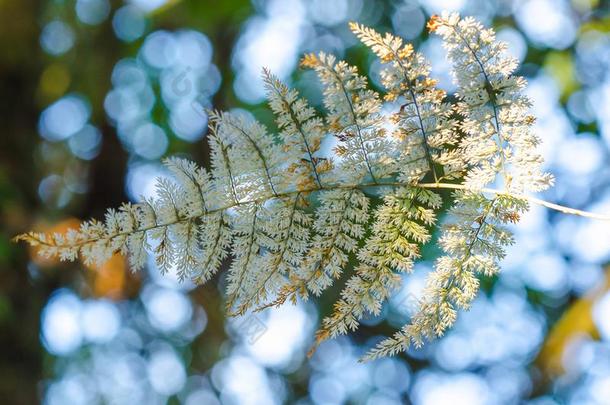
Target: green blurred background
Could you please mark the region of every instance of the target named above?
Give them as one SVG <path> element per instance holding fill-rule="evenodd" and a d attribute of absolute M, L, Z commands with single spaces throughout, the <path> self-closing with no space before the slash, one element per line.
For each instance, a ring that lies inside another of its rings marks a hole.
<path fill-rule="evenodd" d="M 154 177 L 167 175 L 159 163 L 163 156 L 182 155 L 207 166 L 206 108 L 247 110 L 271 128 L 276 128 L 263 99 L 260 70 L 263 65 L 296 87 L 321 109 L 320 91 L 314 76 L 297 68 L 298 59 L 303 52 L 322 50 L 342 56 L 370 75 L 372 86 L 379 89 L 379 63 L 351 35 L 346 22 L 353 20 L 403 36 L 430 59 L 442 89 L 455 90 L 441 44 L 424 31 L 427 17 L 442 10 L 457 10 L 493 26 L 522 64 L 519 74 L 527 77 L 548 170 L 556 174 L 557 186 L 542 197 L 551 201 L 600 212 L 610 212 L 610 2 L 599 0 L 387 0 L 132 0 L 0 0 L 0 75 L 1 97 L 0 176 L 0 402 L 10 404 L 182 403 L 189 404 L 343 404 L 513 404 L 610 404 L 610 282 L 604 267 L 610 259 L 610 226 L 534 208 L 515 229 L 516 247 L 508 252 L 501 276 L 485 281 L 481 296 L 444 339 L 394 358 L 361 365 L 356 359 L 376 341 L 406 323 L 438 250 L 431 245 L 412 276 L 377 318 L 367 320 L 358 333 L 324 344 L 310 360 L 305 355 L 320 317 L 328 313 L 341 285 L 324 294 L 318 303 L 305 303 L 231 321 L 224 319 L 221 276 L 204 287 L 179 283 L 170 275 L 161 276 L 152 263 L 143 273 L 132 274 L 118 255 L 100 269 L 41 259 L 33 251 L 9 241 L 14 235 L 29 230 L 62 231 L 89 217 L 102 217 L 106 208 L 153 193 Z"/>

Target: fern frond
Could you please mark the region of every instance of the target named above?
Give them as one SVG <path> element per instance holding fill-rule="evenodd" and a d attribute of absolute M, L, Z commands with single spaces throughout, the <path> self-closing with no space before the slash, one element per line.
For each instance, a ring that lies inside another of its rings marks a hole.
<path fill-rule="evenodd" d="M 244 287 L 243 283 L 246 281 L 248 271 L 252 268 L 256 269 L 260 261 L 259 251 L 263 248 L 262 242 L 263 234 L 261 223 L 262 210 L 264 209 L 261 204 L 255 203 L 240 206 L 235 209 L 235 215 L 232 219 L 232 227 L 234 235 L 232 243 L 232 253 L 233 259 L 228 272 L 226 294 L 227 292 L 227 310 L 231 311 L 234 306 L 237 302 Z"/>
<path fill-rule="evenodd" d="M 233 237 L 233 231 L 230 225 L 230 220 L 224 211 L 219 211 L 202 217 L 198 232 L 201 243 L 201 261 L 192 276 L 193 281 L 199 284 L 207 282 L 220 268 L 223 262 L 228 256 Z"/>
<path fill-rule="evenodd" d="M 170 237 L 174 239 L 173 243 L 163 240 L 161 245 L 163 248 L 158 256 L 161 271 L 167 271 L 170 263 L 166 263 L 162 260 L 165 255 L 170 255 L 176 267 L 176 272 L 180 280 L 193 277 L 197 268 L 203 263 L 203 251 L 201 246 L 208 236 L 201 234 L 199 227 L 195 218 L 197 218 L 210 209 L 209 202 L 204 201 L 212 192 L 212 184 L 210 175 L 206 170 L 198 167 L 194 163 L 187 160 L 175 158 L 169 158 L 164 161 L 165 165 L 177 181 L 177 186 L 181 191 L 181 199 L 182 203 L 179 214 L 180 217 L 193 219 L 173 225 L 168 228 Z M 172 250 L 172 245 L 177 247 Z"/>
<path fill-rule="evenodd" d="M 298 193 L 292 197 L 273 202 L 277 207 L 266 214 L 270 217 L 265 221 L 264 230 L 267 239 L 265 245 L 267 253 L 262 256 L 259 270 L 255 269 L 249 273 L 249 277 L 244 283 L 243 292 L 235 314 L 240 315 L 245 313 L 250 309 L 264 301 L 278 289 L 287 273 L 295 270 L 300 265 L 309 246 L 310 228 L 312 220 L 310 214 L 302 210 L 303 199 L 299 192 Z"/>
<path fill-rule="evenodd" d="M 468 309 L 479 288 L 478 275 L 492 276 L 499 271 L 498 263 L 505 255 L 504 248 L 513 243 L 512 235 L 503 224 L 518 222 L 519 214 L 528 209 L 527 203 L 522 200 L 500 195 L 490 199 L 478 193 L 458 191 L 456 197 L 459 202 L 452 211 L 456 221 L 446 226 L 440 244 L 445 254 L 437 260 L 434 270 L 429 277 L 420 309 L 404 327 L 391 338 L 384 340 L 365 356 L 366 361 L 406 350 L 410 345 L 421 346 L 425 340 L 441 336 L 455 323 L 458 309 Z"/>
<path fill-rule="evenodd" d="M 516 59 L 505 56 L 506 44 L 496 40 L 493 29 L 487 28 L 471 17 L 460 19 L 458 14 L 444 13 L 442 17 L 434 16 L 430 24 L 431 30 L 441 36 L 453 66 L 453 71 L 458 87 L 458 96 L 461 100 L 456 109 L 465 118 L 461 129 L 467 134 L 460 148 L 470 167 L 465 183 L 475 188 L 480 188 L 494 181 L 498 173 L 503 178 L 505 189 L 517 191 L 540 191 L 552 185 L 553 179 L 551 175 L 541 171 L 542 159 L 536 148 L 540 141 L 531 129 L 534 119 L 527 113 L 532 103 L 522 92 L 526 84 L 525 78 L 512 75 L 518 65 Z"/>
<path fill-rule="evenodd" d="M 440 196 L 429 190 L 404 187 L 390 192 L 385 196 L 383 204 L 376 210 L 372 233 L 358 253 L 359 265 L 355 274 L 350 278 L 341 294 L 341 298 L 334 306 L 334 313 L 323 320 L 322 326 L 316 335 L 316 345 L 327 339 L 356 329 L 361 318 L 367 313 L 375 316 L 379 314 L 383 303 L 400 284 L 399 273 L 411 271 L 415 259 L 419 257 L 419 246 L 428 242 L 430 238 L 429 228 L 436 222 L 435 210 L 439 209 L 442 203 Z"/>
<path fill-rule="evenodd" d="M 400 284 L 401 274 L 410 272 L 423 244 L 428 243 L 443 201 L 432 189 L 452 189 L 451 208 L 439 242 L 444 254 L 436 260 L 419 310 L 397 334 L 382 342 L 367 355 L 367 359 L 393 354 L 442 335 L 454 324 L 459 310 L 468 309 L 479 289 L 479 278 L 496 274 L 506 246 L 513 242 L 505 224 L 517 222 L 529 200 L 567 213 L 605 219 L 609 218 L 545 202 L 526 195 L 552 185 L 552 177 L 543 171 L 529 112 L 530 102 L 522 93 L 526 81 L 513 75 L 517 63 L 503 55 L 505 45 L 495 40 L 494 32 L 470 18 L 461 19 L 456 13 L 432 18 L 428 27 L 443 38 L 459 89 L 455 97 L 448 97 L 430 76 L 430 63 L 403 39 L 351 22 L 350 29 L 382 61 L 381 82 L 386 91 L 384 97 L 368 88 L 367 80 L 356 68 L 325 53 L 305 55 L 300 65 L 315 70 L 322 84 L 326 116 L 322 117 L 298 94 L 265 69 L 263 79 L 280 134 L 274 135 L 258 121 L 236 112 L 209 112 L 210 171 L 181 158 L 163 161 L 171 177 L 158 178 L 155 197 L 108 211 L 104 221 L 91 220 L 64 234 L 27 233 L 14 238 L 32 244 L 42 255 L 99 265 L 117 253 L 128 255 L 132 269 L 140 269 L 152 255 L 161 272 L 175 271 L 181 279 L 204 283 L 228 263 L 226 306 L 231 315 L 320 295 L 354 265 L 331 315 L 323 320 L 315 344 L 357 328 L 365 314 L 379 315 L 384 302 Z M 325 137 L 335 136 L 337 146 L 329 153 L 320 148 Z M 383 197 L 383 202 L 370 214 L 371 197 Z M 494 181 L 504 189 L 487 188 Z"/>
<path fill-rule="evenodd" d="M 214 112 L 209 116 L 211 120 L 216 123 L 216 134 L 224 144 L 228 146 L 226 150 L 227 156 L 227 161 L 231 162 L 234 167 L 233 180 L 238 194 L 250 199 L 270 194 L 277 196 L 288 188 L 292 180 L 284 169 L 285 163 L 279 146 L 267 132 L 266 128 L 257 121 L 248 119 L 241 114 Z"/>
<path fill-rule="evenodd" d="M 327 160 L 324 164 L 320 164 L 317 154 L 326 131 L 323 121 L 317 117 L 315 111 L 304 98 L 300 98 L 296 89 L 290 89 L 268 70 L 263 68 L 263 78 L 269 100 L 269 104 L 276 117 L 276 121 L 281 131 L 280 135 L 284 146 L 284 152 L 294 152 L 295 156 L 285 156 L 285 160 L 289 163 L 289 169 L 297 173 L 297 185 L 300 189 L 311 187 L 315 184 L 318 188 L 323 188 L 321 179 L 323 174 L 332 168 Z M 302 165 L 302 158 L 307 161 L 308 165 Z"/>
<path fill-rule="evenodd" d="M 333 180 L 341 179 L 358 182 L 368 177 L 375 183 L 393 173 L 395 168 L 392 157 L 395 147 L 387 135 L 381 110 L 381 100 L 377 93 L 367 88 L 367 79 L 357 73 L 357 68 L 342 61 L 337 62 L 334 56 L 320 52 L 318 56 L 312 54 L 307 56 L 302 60 L 301 65 L 315 70 L 324 87 L 324 104 L 329 113 L 327 117 L 330 129 L 341 142 L 335 149 L 335 153 L 341 158 L 341 177 Z"/>
<path fill-rule="evenodd" d="M 399 162 L 402 179 L 412 179 L 416 181 L 430 171 L 435 182 L 458 177 L 463 169 L 463 163 L 459 153 L 455 151 L 456 140 L 453 130 L 455 123 L 450 117 L 453 110 L 452 104 L 444 102 L 445 92 L 435 88 L 437 81 L 430 77 L 430 64 L 421 53 L 415 52 L 411 44 L 403 44 L 402 39 L 387 33 L 383 36 L 371 28 L 353 22 L 349 25 L 353 33 L 378 56 L 383 65 L 381 72 L 381 81 L 387 92 L 385 99 L 389 101 L 399 100 L 401 104 L 399 111 L 393 115 L 392 121 L 396 123 L 395 137 L 401 141 Z M 441 169 L 444 173 L 436 173 Z"/>
<path fill-rule="evenodd" d="M 212 177 L 213 186 L 215 191 L 212 195 L 218 198 L 217 206 L 226 206 L 231 204 L 239 204 L 240 198 L 237 192 L 236 181 L 233 173 L 234 169 L 229 159 L 228 151 L 229 147 L 219 138 L 218 133 L 219 121 L 213 117 L 209 121 L 210 134 L 207 137 L 210 150 L 210 157 L 213 179 Z"/>
<path fill-rule="evenodd" d="M 320 194 L 320 205 L 316 211 L 316 216 L 313 226 L 314 236 L 307 256 L 303 264 L 288 276 L 288 282 L 284 283 L 279 290 L 275 301 L 263 306 L 258 310 L 271 306 L 278 306 L 283 304 L 288 300 L 295 303 L 298 297 L 308 301 L 311 294 L 318 296 L 333 284 L 333 281 L 340 278 L 349 260 L 349 255 L 355 252 L 365 232 L 365 226 L 369 218 L 369 199 L 363 192 L 355 188 L 348 188 L 341 190 L 326 191 Z"/>
<path fill-rule="evenodd" d="M 533 122 L 526 113 L 531 103 L 521 92 L 525 84 L 523 78 L 511 76 L 517 66 L 514 60 L 503 55 L 506 45 L 496 41 L 493 30 L 487 29 L 471 18 L 460 19 L 458 14 L 445 14 L 433 17 L 428 27 L 442 37 L 452 63 L 460 100 L 456 108 L 464 118 L 461 128 L 466 134 L 458 148 L 468 166 L 465 182 L 466 187 L 479 189 L 501 177 L 507 190 L 524 191 L 538 191 L 552 185 L 552 176 L 541 172 L 542 161 L 535 148 L 539 142 L 530 127 Z M 455 322 L 458 309 L 467 309 L 479 290 L 478 274 L 491 275 L 498 271 L 497 263 L 504 255 L 503 247 L 513 242 L 510 233 L 500 226 L 505 223 L 517 221 L 521 212 L 527 209 L 522 200 L 501 196 L 489 200 L 481 193 L 459 192 L 454 195 L 455 205 L 451 212 L 454 221 L 446 228 L 440 243 L 446 255 L 438 259 L 424 295 L 426 299 L 412 321 L 392 338 L 382 342 L 366 356 L 370 359 L 398 352 L 413 344 L 420 346 L 424 340 L 440 336 Z"/>

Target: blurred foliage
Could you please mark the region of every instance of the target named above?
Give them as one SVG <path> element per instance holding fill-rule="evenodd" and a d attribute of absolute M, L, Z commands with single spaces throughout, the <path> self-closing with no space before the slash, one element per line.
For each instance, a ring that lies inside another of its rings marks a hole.
<path fill-rule="evenodd" d="M 600 339 L 592 315 L 592 309 L 596 299 L 600 298 L 610 285 L 607 274 L 605 284 L 601 286 L 590 295 L 575 300 L 556 323 L 550 331 L 540 352 L 537 361 L 548 380 L 558 377 L 566 371 L 563 364 L 563 359 L 564 351 L 571 341 L 580 337 L 590 336 L 595 339 Z"/>

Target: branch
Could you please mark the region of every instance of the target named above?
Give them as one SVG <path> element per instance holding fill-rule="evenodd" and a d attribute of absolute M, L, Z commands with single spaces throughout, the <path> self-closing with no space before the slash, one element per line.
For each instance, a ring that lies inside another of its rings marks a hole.
<path fill-rule="evenodd" d="M 482 188 L 478 189 L 466 186 L 462 184 L 444 183 L 419 183 L 414 185 L 407 182 L 378 182 L 376 183 L 350 184 L 339 184 L 325 185 L 324 190 L 339 189 L 363 189 L 375 187 L 395 187 L 410 186 L 432 189 L 448 189 L 487 193 L 498 195 L 504 195 L 527 201 L 566 214 L 604 221 L 610 221 L 610 214 L 602 214 L 585 211 L 553 203 L 521 193 L 515 193 L 504 190 L 489 188 Z M 256 203 L 262 203 L 271 199 L 292 196 L 299 193 L 309 193 L 323 190 L 318 187 L 311 187 L 311 188 L 280 193 L 276 196 L 268 196 L 246 201 L 242 201 L 223 207 L 207 211 L 194 217 L 180 218 L 175 221 L 164 223 L 127 232 L 120 232 L 114 235 L 109 236 L 104 239 L 110 239 L 122 236 L 127 236 L 136 232 L 145 232 L 196 219 L 211 214 L 225 211 L 231 208 L 244 205 Z M 95 242 L 100 239 L 87 240 L 71 245 L 65 244 L 55 245 L 41 239 L 34 234 L 30 233 L 16 236 L 13 240 L 14 242 L 23 241 L 36 242 L 37 244 L 58 247 L 78 247 Z"/>
<path fill-rule="evenodd" d="M 610 221 L 610 214 L 602 214 L 585 211 L 553 203 L 534 197 L 524 194 L 518 193 L 514 193 L 504 190 L 489 188 L 474 189 L 461 184 L 441 183 L 421 183 L 416 185 L 419 187 L 437 189 L 446 189 L 467 190 L 477 192 L 489 193 L 499 195 L 504 195 L 528 201 L 535 204 L 560 212 L 567 214 L 605 221 Z"/>

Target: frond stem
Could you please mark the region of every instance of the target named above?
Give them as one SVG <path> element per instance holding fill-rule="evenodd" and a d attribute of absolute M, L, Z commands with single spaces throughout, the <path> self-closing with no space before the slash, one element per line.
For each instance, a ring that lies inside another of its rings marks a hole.
<path fill-rule="evenodd" d="M 534 197 L 525 194 L 490 188 L 483 188 L 477 189 L 460 184 L 446 183 L 419 183 L 413 184 L 409 182 L 379 182 L 375 183 L 351 184 L 341 184 L 327 185 L 324 190 L 341 189 L 364 189 L 374 187 L 397 187 L 408 186 L 425 188 L 430 189 L 442 189 L 465 190 L 475 192 L 480 192 L 507 196 L 527 201 L 566 214 L 578 216 L 597 220 L 610 221 L 610 215 L 594 213 L 568 207 L 553 203 Z M 20 235 L 14 239 L 19 240 L 28 239 L 33 240 L 42 245 L 57 247 L 78 247 L 104 239 L 111 239 L 123 236 L 127 236 L 135 232 L 146 232 L 152 230 L 166 227 L 202 216 L 224 211 L 236 207 L 252 203 L 260 204 L 272 198 L 281 198 L 291 196 L 298 193 L 309 193 L 323 190 L 317 187 L 313 187 L 308 189 L 297 190 L 280 193 L 276 196 L 266 196 L 251 200 L 239 202 L 222 207 L 211 209 L 204 213 L 200 213 L 196 216 L 188 218 L 182 218 L 166 223 L 157 223 L 154 225 L 140 228 L 130 232 L 119 232 L 106 238 L 102 238 L 87 240 L 74 244 L 52 244 L 31 235 Z"/>
<path fill-rule="evenodd" d="M 219 140 L 220 144 L 222 153 L 223 154 L 223 158 L 226 164 L 226 168 L 228 173 L 231 190 L 232 194 L 235 204 L 239 204 L 239 200 L 237 196 L 236 188 L 234 178 L 232 174 L 230 163 L 230 161 L 227 150 L 227 146 Z"/>
<path fill-rule="evenodd" d="M 499 195 L 504 195 L 528 201 L 535 204 L 560 212 L 567 214 L 605 221 L 610 221 L 610 215 L 606 214 L 599 214 L 572 208 L 549 202 L 535 197 L 520 193 L 509 192 L 505 190 L 501 190 L 489 188 L 474 189 L 461 184 L 443 183 L 421 183 L 416 185 L 418 187 L 437 189 L 448 189 L 477 191 Z"/>

